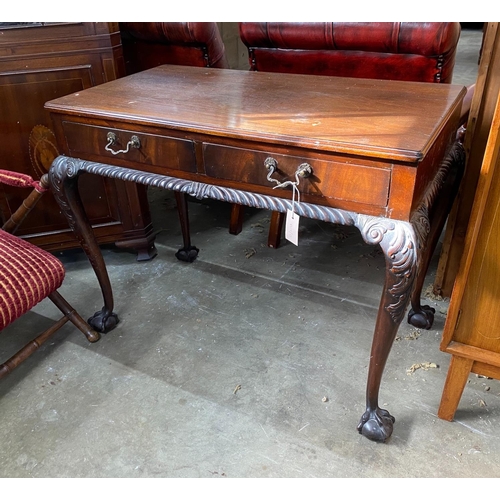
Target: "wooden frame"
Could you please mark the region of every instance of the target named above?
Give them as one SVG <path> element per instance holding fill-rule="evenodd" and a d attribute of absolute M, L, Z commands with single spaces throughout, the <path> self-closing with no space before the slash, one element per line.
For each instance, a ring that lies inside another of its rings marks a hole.
<path fill-rule="evenodd" d="M 465 236 L 471 212 L 481 167 L 494 113 L 497 97 L 500 91 L 500 23 L 485 23 L 484 35 L 478 74 L 471 106 L 464 143 L 467 158 L 466 169 L 461 187 L 448 220 L 437 271 L 434 283 L 434 294 L 450 298 L 459 267 L 461 258 L 465 247 Z"/>
<path fill-rule="evenodd" d="M 468 229 L 465 240 L 465 250 L 453 291 L 449 310 L 440 347 L 442 351 L 450 353 L 452 357 L 438 413 L 439 418 L 452 421 L 470 372 L 500 379 L 500 249 L 497 243 L 500 236 L 500 98 L 498 98 L 482 165 Z"/>

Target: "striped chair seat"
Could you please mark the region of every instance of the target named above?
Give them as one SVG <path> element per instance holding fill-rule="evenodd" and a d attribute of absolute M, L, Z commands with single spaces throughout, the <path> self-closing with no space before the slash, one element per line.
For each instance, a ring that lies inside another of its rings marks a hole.
<path fill-rule="evenodd" d="M 0 331 L 29 310 L 61 286 L 65 275 L 64 267 L 60 261 L 51 254 L 20 238 L 0 230 Z"/>

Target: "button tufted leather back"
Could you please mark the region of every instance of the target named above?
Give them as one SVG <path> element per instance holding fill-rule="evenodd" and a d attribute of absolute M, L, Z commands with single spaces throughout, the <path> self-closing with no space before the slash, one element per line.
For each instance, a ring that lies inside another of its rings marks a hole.
<path fill-rule="evenodd" d="M 343 23 L 256 23 L 239 23 L 240 38 L 249 50 L 251 70 L 366 78 L 388 79 L 413 81 L 451 83 L 457 46 L 460 35 L 460 23 Z"/>
<path fill-rule="evenodd" d="M 120 28 L 127 75 L 164 64 L 175 64 L 193 66 L 227 68 L 228 66 L 225 49 L 217 24 L 213 22 L 195 22 L 191 23 L 179 22 L 121 22 Z"/>

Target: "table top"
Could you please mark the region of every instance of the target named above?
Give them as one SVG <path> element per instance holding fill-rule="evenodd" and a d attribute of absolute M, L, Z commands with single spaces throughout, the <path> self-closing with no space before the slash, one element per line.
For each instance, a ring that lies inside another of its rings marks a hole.
<path fill-rule="evenodd" d="M 321 151 L 413 162 L 424 157 L 461 102 L 466 91 L 465 87 L 456 85 L 271 73 L 166 65 L 132 75 L 50 101 L 45 105 L 49 111 L 92 118 L 111 118 L 134 124 L 152 124 L 169 129 L 304 148 Z"/>

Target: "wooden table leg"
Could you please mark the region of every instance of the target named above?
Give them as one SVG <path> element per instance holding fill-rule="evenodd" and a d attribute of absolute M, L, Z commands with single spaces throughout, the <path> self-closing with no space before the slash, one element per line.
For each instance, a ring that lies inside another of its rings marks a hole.
<path fill-rule="evenodd" d="M 384 254 L 386 262 L 386 275 L 373 338 L 366 392 L 366 409 L 357 427 L 359 432 L 371 440 L 385 441 L 392 435 L 394 419 L 388 411 L 380 408 L 378 404 L 379 392 L 383 372 L 396 334 L 412 296 L 417 275 L 423 272 L 423 266 L 427 261 L 421 257 L 425 252 L 431 228 L 429 216 L 432 211 L 432 206 L 442 187 L 441 178 L 447 178 L 443 170 L 430 188 L 410 222 L 395 220 L 302 203 L 295 207 L 299 215 L 338 224 L 356 226 L 360 231 L 365 242 L 371 244 L 379 244 Z M 99 331 L 113 328 L 117 320 L 116 315 L 112 311 L 113 304 L 110 284 L 101 254 L 79 199 L 77 181 L 80 170 L 119 179 L 162 187 L 201 198 L 206 197 L 274 211 L 284 212 L 292 207 L 292 201 L 180 179 L 118 167 L 59 157 L 53 163 L 49 175 L 55 196 L 87 254 L 101 285 L 105 302 L 103 310 L 95 315 L 93 325 L 103 326 Z"/>
<path fill-rule="evenodd" d="M 96 274 L 102 291 L 104 302 L 102 310 L 95 313 L 87 322 L 98 332 L 105 333 L 115 328 L 119 320 L 117 316 L 113 311 L 113 296 L 109 278 L 102 254 L 83 206 L 78 189 L 78 179 L 82 171 L 80 167 L 82 161 L 62 156 L 58 156 L 54 161 L 49 171 L 49 182 L 54 196 L 74 233 L 87 256 Z"/>
<path fill-rule="evenodd" d="M 268 247 L 277 249 L 280 245 L 284 222 L 285 222 L 285 213 L 273 211 L 271 215 L 271 219 L 268 236 Z"/>
<path fill-rule="evenodd" d="M 191 244 L 188 209 L 187 194 L 176 191 L 175 195 L 183 239 L 184 246 L 176 252 L 175 256 L 182 261 L 191 263 L 198 257 L 199 249 Z"/>
<path fill-rule="evenodd" d="M 450 212 L 459 188 L 465 166 L 465 152 L 461 143 L 456 142 L 442 162 L 432 185 L 423 201 L 424 210 L 417 211 L 411 221 L 415 226 L 419 225 L 419 218 L 425 217 L 426 221 L 419 226 L 426 228 L 426 235 L 422 236 L 425 241 L 425 248 L 422 255 L 414 292 L 411 299 L 411 309 L 408 314 L 408 322 L 414 326 L 420 328 L 431 329 L 434 319 L 435 309 L 427 305 L 421 305 L 421 294 L 428 267 L 447 218 Z"/>
<path fill-rule="evenodd" d="M 360 230 L 365 241 L 369 243 L 380 243 L 386 259 L 386 277 L 374 334 L 369 369 L 367 388 L 367 408 L 358 426 L 358 431 L 370 439 L 384 442 L 392 433 L 394 418 L 385 410 L 378 408 L 378 395 L 383 370 L 399 326 L 411 299 L 413 309 L 410 312 L 408 322 L 430 328 L 434 314 L 434 309 L 420 304 L 422 287 L 431 256 L 450 207 L 450 201 L 456 192 L 461 178 L 465 161 L 463 146 L 457 141 L 441 164 L 435 177 L 425 194 L 420 205 L 412 216 L 411 223 L 366 217 L 359 214 L 356 225 Z"/>
<path fill-rule="evenodd" d="M 395 419 L 388 411 L 380 408 L 378 402 L 379 392 L 383 371 L 399 326 L 405 314 L 410 298 L 417 272 L 417 251 L 418 247 L 414 231 L 410 223 L 372 217 L 358 216 L 357 226 L 360 230 L 365 241 L 372 244 L 379 243 L 384 253 L 386 264 L 385 280 L 375 328 L 371 351 L 366 394 L 366 411 L 362 416 L 357 428 L 360 433 L 371 440 L 384 442 L 391 436 Z"/>
<path fill-rule="evenodd" d="M 234 235 L 238 235 L 242 230 L 244 214 L 244 206 L 237 204 L 232 204 L 231 207 L 230 223 L 229 228 L 229 233 Z"/>

